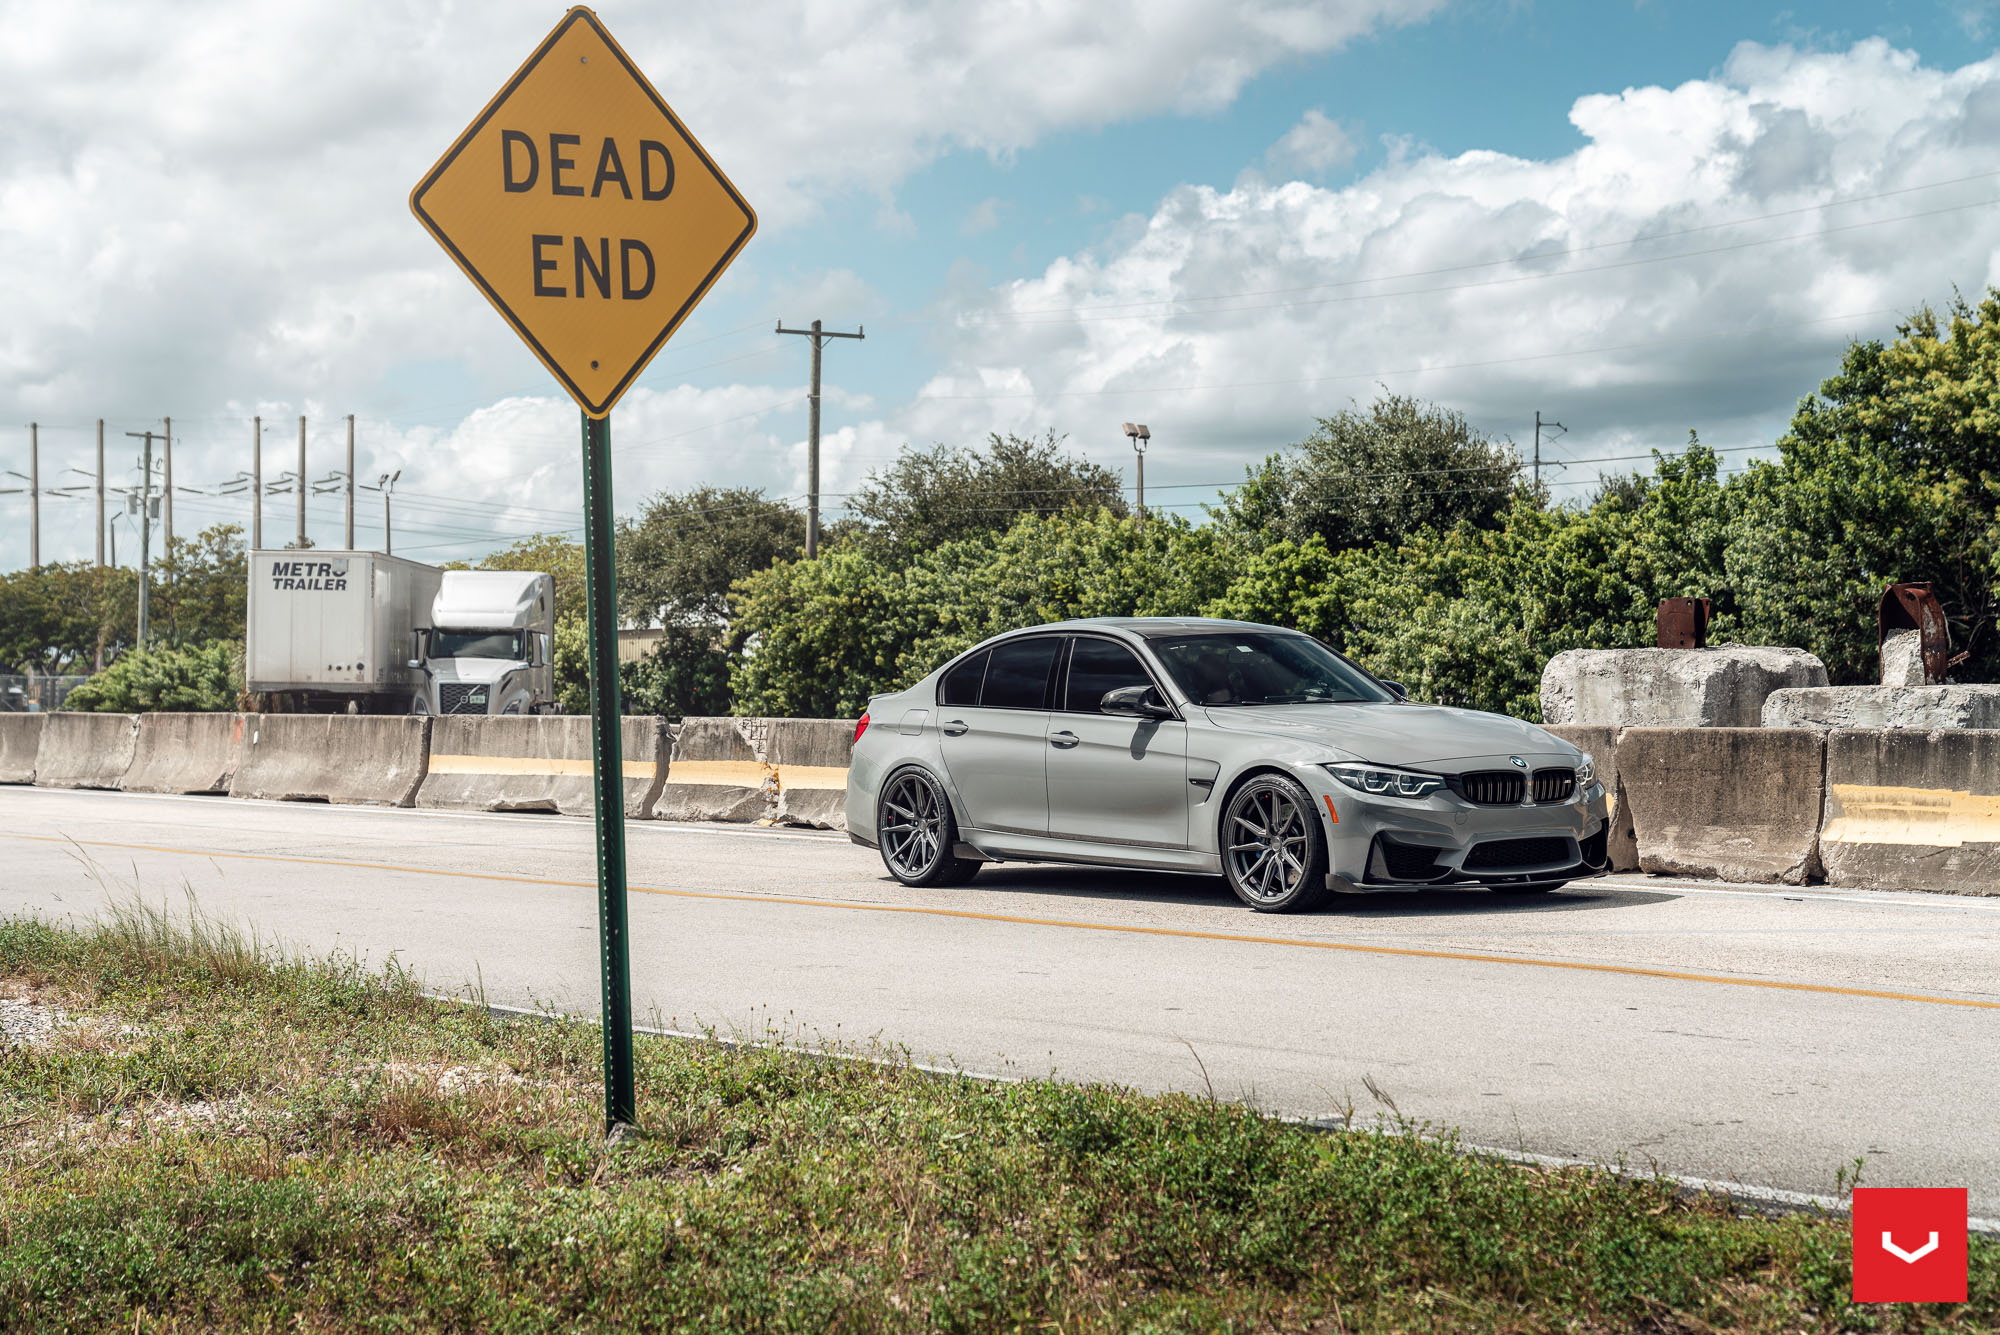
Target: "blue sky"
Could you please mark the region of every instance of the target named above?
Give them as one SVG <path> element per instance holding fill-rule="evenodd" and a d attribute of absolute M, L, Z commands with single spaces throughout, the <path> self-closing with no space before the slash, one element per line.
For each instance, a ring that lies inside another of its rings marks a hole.
<path fill-rule="evenodd" d="M 1328 412 L 1383 387 L 1445 401 L 1486 431 L 1523 442 L 1537 407 L 1572 429 L 1550 452 L 1560 497 L 1695 428 L 1738 461 L 1767 446 L 1849 337 L 1891 335 L 1897 314 L 1996 278 L 2000 84 L 1991 5 L 1927 2 L 1789 8 L 1701 3 L 1616 5 L 1366 0 L 947 5 L 878 0 L 839 9 L 792 0 L 752 15 L 687 14 L 635 1 L 598 10 L 761 212 L 759 236 L 618 412 L 621 503 L 665 487 L 747 484 L 790 496 L 803 491 L 805 342 L 771 334 L 774 318 L 870 331 L 827 352 L 828 505 L 905 441 L 976 440 L 988 430 L 1059 431 L 1080 454 L 1126 466 L 1120 419 L 1152 421 L 1149 481 L 1184 511 Z M 247 465 L 248 416 L 264 413 L 288 468 L 297 414 L 309 415 L 313 475 L 336 467 L 344 414 L 359 417 L 363 476 L 403 468 L 409 548 L 442 559 L 575 521 L 574 409 L 402 211 L 401 195 L 560 11 L 508 0 L 473 16 L 387 1 L 269 11 L 221 0 L 171 30 L 147 6 L 5 7 L 24 40 L 0 61 L 0 235 L 16 314 L 0 332 L 0 398 L 12 423 L 45 422 L 44 475 L 87 462 L 94 418 L 118 434 L 175 416 L 181 480 L 206 489 Z M 89 555 L 89 506 L 46 501 L 44 560 Z M 25 562 L 24 497 L 0 495 L 0 565 Z M 1416 291 L 1390 277 L 1469 265 L 1490 290 Z M 242 501 L 189 493 L 182 524 L 241 516 Z M 1310 292 L 1219 315 L 1203 297 L 1274 290 Z M 1692 237 L 1634 250 L 1625 244 L 1663 231 Z M 316 528 L 337 513 L 329 496 L 312 502 Z"/>

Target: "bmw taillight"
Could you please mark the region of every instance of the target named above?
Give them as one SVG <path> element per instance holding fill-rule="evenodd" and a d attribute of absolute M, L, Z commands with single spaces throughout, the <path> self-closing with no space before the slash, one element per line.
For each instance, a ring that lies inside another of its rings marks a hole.
<path fill-rule="evenodd" d="M 857 743 L 868 728 L 870 721 L 868 713 L 864 712 L 858 722 L 852 739 Z"/>

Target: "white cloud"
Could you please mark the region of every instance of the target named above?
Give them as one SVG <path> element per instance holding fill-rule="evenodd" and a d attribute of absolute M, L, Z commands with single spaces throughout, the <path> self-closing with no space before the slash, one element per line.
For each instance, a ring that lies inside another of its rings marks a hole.
<path fill-rule="evenodd" d="M 227 417 L 230 403 L 261 398 L 353 403 L 419 361 L 459 366 L 488 398 L 542 381 L 538 367 L 406 214 L 408 189 L 547 30 L 556 10 L 518 0 L 450 7 L 399 0 L 274 5 L 222 0 L 196 7 L 106 0 L 91 4 L 7 4 L 0 73 L 0 421 L 142 418 L 166 411 Z M 661 7 L 613 0 L 598 13 L 759 210 L 766 232 L 811 219 L 826 200 L 858 194 L 878 197 L 884 226 L 908 229 L 893 192 L 910 173 L 955 147 L 1006 156 L 1056 131 L 1168 111 L 1213 112 L 1271 66 L 1330 49 L 1375 28 L 1419 20 L 1442 0 L 1246 0 L 1226 8 L 1201 0 L 997 0 L 979 5 L 902 0 Z M 26 552 L 0 539 L 0 566 Z"/>
<path fill-rule="evenodd" d="M 1742 45 L 1715 79 L 1578 98 L 1570 117 L 1589 142 L 1571 154 L 1542 162 L 1482 151 L 1450 157 L 1413 147 L 1342 190 L 1244 175 L 1230 190 L 1188 185 L 1165 197 L 1140 229 L 995 290 L 964 313 L 945 366 L 901 420 L 914 436 L 961 437 L 992 422 L 1054 427 L 1122 462 L 1112 431 L 1119 419 L 1145 416 L 1156 435 L 1148 476 L 1228 480 L 1245 460 L 1303 435 L 1313 418 L 1387 387 L 1457 405 L 1484 428 L 1525 442 L 1537 408 L 1572 428 L 1548 457 L 1584 460 L 1678 446 L 1691 426 L 1717 446 L 1768 445 L 1800 396 L 1833 370 L 1848 337 L 1890 335 L 1898 313 L 2000 280 L 2000 210 L 1990 148 L 2000 137 L 2000 57 L 1947 73 L 1872 39 L 1836 54 Z M 1561 478 L 1593 479 L 1596 469 L 1579 465 Z"/>
<path fill-rule="evenodd" d="M 1275 170 L 1317 176 L 1353 161 L 1359 146 L 1349 131 L 1338 122 L 1326 116 L 1323 110 L 1315 108 L 1310 110 L 1273 145 L 1266 155 L 1266 160 Z"/>

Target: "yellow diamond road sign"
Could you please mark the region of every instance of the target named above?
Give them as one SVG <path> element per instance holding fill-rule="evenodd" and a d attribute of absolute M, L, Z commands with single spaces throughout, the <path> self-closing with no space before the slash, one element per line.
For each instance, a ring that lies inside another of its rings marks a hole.
<path fill-rule="evenodd" d="M 592 417 L 603 417 L 744 246 L 755 229 L 755 213 L 593 14 L 583 7 L 572 9 L 416 187 L 411 210 Z"/>

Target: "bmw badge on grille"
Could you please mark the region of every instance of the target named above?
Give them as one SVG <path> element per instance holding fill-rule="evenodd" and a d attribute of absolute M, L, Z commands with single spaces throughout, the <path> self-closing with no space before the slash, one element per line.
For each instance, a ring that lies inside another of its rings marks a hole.
<path fill-rule="evenodd" d="M 1510 761 L 1514 766 L 1525 769 L 1528 763 L 1522 758 L 1517 756 L 1509 756 Z"/>

